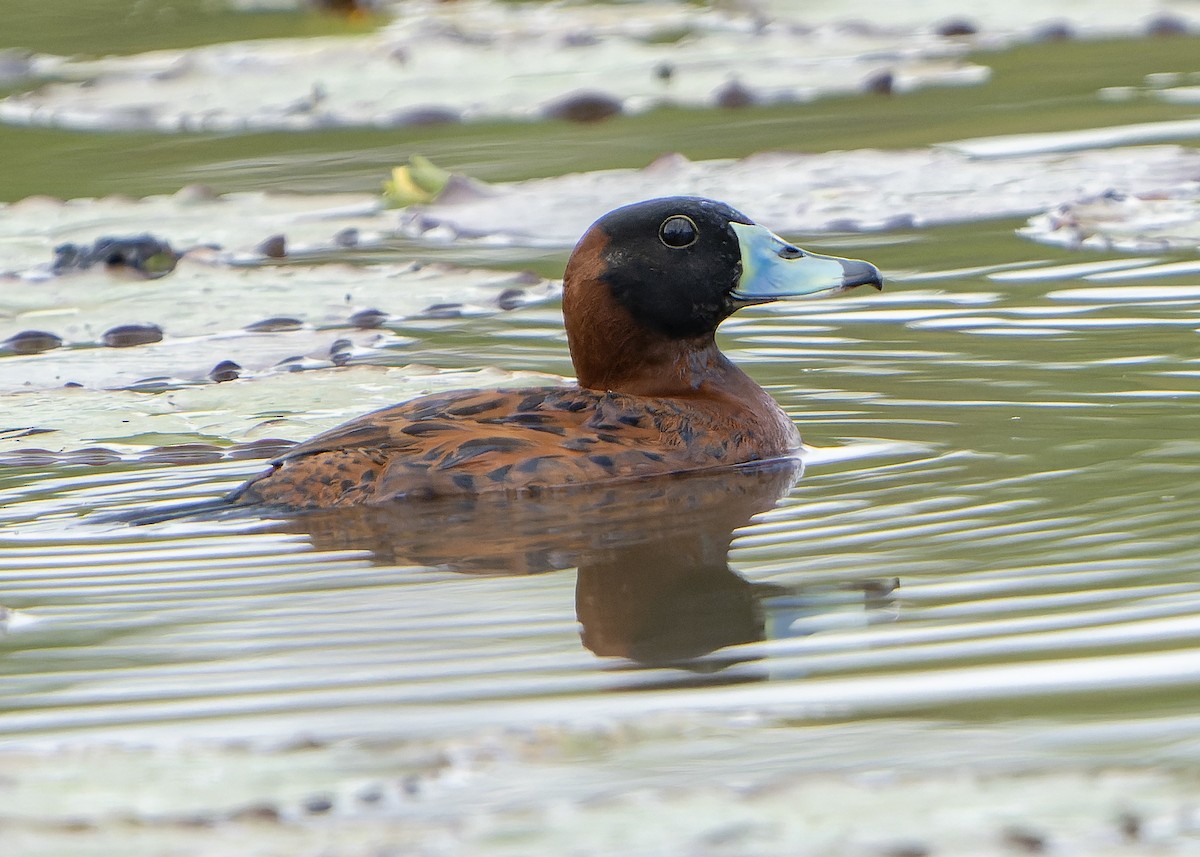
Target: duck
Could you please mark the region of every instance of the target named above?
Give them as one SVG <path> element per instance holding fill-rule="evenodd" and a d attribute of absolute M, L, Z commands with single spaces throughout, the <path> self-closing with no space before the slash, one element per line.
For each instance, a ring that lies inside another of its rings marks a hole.
<path fill-rule="evenodd" d="M 516 497 L 579 486 L 656 478 L 796 456 L 801 444 L 797 427 L 769 393 L 721 352 L 714 337 L 719 324 L 739 309 L 775 301 L 838 294 L 862 285 L 882 289 L 882 275 L 872 263 L 804 251 L 722 201 L 680 195 L 631 203 L 603 215 L 587 229 L 570 255 L 563 277 L 562 314 L 576 379 L 572 385 L 510 389 L 471 389 L 426 395 L 357 417 L 295 446 L 225 498 L 229 503 L 301 510 L 380 504 L 501 492 Z"/>

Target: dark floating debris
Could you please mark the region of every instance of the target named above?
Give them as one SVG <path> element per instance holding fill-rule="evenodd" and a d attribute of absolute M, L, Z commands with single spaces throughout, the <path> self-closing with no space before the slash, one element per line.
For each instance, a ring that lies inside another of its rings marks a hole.
<path fill-rule="evenodd" d="M 264 256 L 268 258 L 285 258 L 287 254 L 286 241 L 286 237 L 282 234 L 276 234 L 265 239 L 257 246 L 256 250 Z"/>
<path fill-rule="evenodd" d="M 308 797 L 303 800 L 302 805 L 305 812 L 309 814 L 322 814 L 327 813 L 333 809 L 333 801 L 330 796 L 321 794 Z"/>
<path fill-rule="evenodd" d="M 347 364 L 350 358 L 354 346 L 350 339 L 341 338 L 334 341 L 331 345 L 329 351 L 330 360 L 336 366 L 342 366 Z"/>
<path fill-rule="evenodd" d="M 1034 32 L 1034 42 L 1054 42 L 1069 41 L 1075 37 L 1075 32 L 1072 26 L 1066 21 L 1053 21 L 1045 24 Z"/>
<path fill-rule="evenodd" d="M 26 330 L 15 334 L 0 343 L 0 354 L 18 354 L 23 355 L 36 354 L 57 348 L 62 345 L 62 339 L 53 333 L 35 330 Z"/>
<path fill-rule="evenodd" d="M 302 320 L 290 317 L 272 317 L 247 325 L 244 329 L 249 332 L 264 333 L 271 333 L 292 331 L 301 329 L 303 325 Z"/>
<path fill-rule="evenodd" d="M 610 118 L 623 112 L 623 104 L 619 99 L 604 93 L 593 91 L 579 91 L 567 95 L 546 105 L 543 112 L 546 117 L 580 123 L 592 123 Z"/>
<path fill-rule="evenodd" d="M 240 365 L 233 361 L 229 360 L 224 360 L 215 365 L 208 375 L 211 380 L 218 383 L 235 380 L 240 376 L 242 369 Z"/>
<path fill-rule="evenodd" d="M 165 276 L 174 270 L 180 256 L 167 242 L 146 233 L 141 235 L 120 237 L 107 236 L 99 238 L 91 245 L 65 243 L 55 247 L 51 269 L 54 274 L 62 274 L 85 270 L 101 264 L 111 271 L 124 271 L 149 279 L 155 279 Z"/>
<path fill-rule="evenodd" d="M 463 305 L 460 303 L 437 303 L 429 306 L 421 313 L 419 317 L 429 319 L 449 319 L 462 317 L 463 313 Z"/>
<path fill-rule="evenodd" d="M 525 290 L 517 288 L 508 288 L 501 292 L 497 298 L 497 304 L 500 309 L 507 311 L 512 310 L 524 305 L 526 293 Z"/>
<path fill-rule="evenodd" d="M 863 90 L 868 93 L 887 96 L 892 95 L 894 91 L 895 77 L 892 71 L 888 70 L 884 70 L 876 73 L 868 77 L 863 84 Z"/>
<path fill-rule="evenodd" d="M 1001 836 L 1004 845 L 1015 851 L 1028 854 L 1042 854 L 1047 850 L 1048 844 L 1045 836 L 1039 832 L 1022 826 L 1010 826 L 1003 830 Z"/>
<path fill-rule="evenodd" d="M 333 239 L 333 243 L 337 246 L 347 248 L 352 248 L 358 246 L 360 239 L 360 232 L 358 228 L 354 227 L 347 227 L 334 234 Z"/>
<path fill-rule="evenodd" d="M 229 815 L 230 821 L 245 821 L 275 823 L 281 821 L 282 815 L 279 807 L 273 803 L 268 801 L 254 802 L 235 809 Z"/>
<path fill-rule="evenodd" d="M 389 318 L 389 314 L 380 310 L 372 308 L 368 308 L 354 313 L 348 319 L 350 325 L 362 329 L 367 329 L 378 328 Z"/>
<path fill-rule="evenodd" d="M 978 27 L 972 22 L 964 18 L 952 18 L 944 21 L 936 26 L 935 31 L 939 36 L 946 37 L 964 37 L 973 36 L 978 33 Z"/>
<path fill-rule="evenodd" d="M 102 334 L 102 341 L 105 346 L 117 348 L 130 347 L 159 342 L 163 339 L 163 331 L 158 325 L 150 323 L 121 325 L 111 328 Z"/>
<path fill-rule="evenodd" d="M 724 109 L 735 109 L 748 107 L 754 105 L 757 100 L 755 96 L 750 90 L 737 80 L 730 80 L 716 91 L 714 95 L 716 105 Z"/>

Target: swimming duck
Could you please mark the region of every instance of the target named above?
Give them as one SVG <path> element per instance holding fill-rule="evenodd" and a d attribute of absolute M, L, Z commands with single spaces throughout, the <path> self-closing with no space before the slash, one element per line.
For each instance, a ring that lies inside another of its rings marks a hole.
<path fill-rule="evenodd" d="M 228 497 L 231 502 L 295 508 L 324 508 L 501 491 L 525 495 L 556 487 L 641 478 L 768 460 L 794 454 L 801 440 L 793 423 L 769 394 L 723 355 L 714 341 L 718 324 L 741 307 L 783 299 L 838 293 L 862 284 L 882 288 L 880 272 L 867 262 L 813 254 L 790 244 L 726 204 L 696 197 L 669 197 L 640 202 L 614 210 L 594 223 L 575 246 L 564 273 L 563 314 L 577 386 L 460 391 L 429 395 L 364 415 L 297 445 Z"/>

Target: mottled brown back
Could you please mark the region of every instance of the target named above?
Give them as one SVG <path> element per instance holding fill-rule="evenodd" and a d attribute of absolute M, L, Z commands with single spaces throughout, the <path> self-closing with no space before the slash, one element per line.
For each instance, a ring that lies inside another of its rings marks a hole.
<path fill-rule="evenodd" d="M 261 503 L 294 508 L 311 508 L 380 503 L 403 498 L 428 498 L 500 491 L 523 495 L 558 486 L 629 479 L 773 458 L 790 453 L 797 439 L 791 424 L 778 408 L 766 416 L 701 397 L 693 399 L 643 397 L 571 387 L 504 390 L 473 390 L 424 397 L 361 416 L 297 446 L 229 498 L 236 503 Z"/>

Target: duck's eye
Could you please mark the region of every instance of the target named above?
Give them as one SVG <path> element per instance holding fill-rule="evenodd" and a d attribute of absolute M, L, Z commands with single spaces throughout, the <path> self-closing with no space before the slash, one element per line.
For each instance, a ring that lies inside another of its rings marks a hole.
<path fill-rule="evenodd" d="M 685 248 L 695 243 L 698 238 L 698 230 L 695 223 L 688 217 L 684 215 L 675 215 L 668 218 L 661 224 L 659 232 L 660 239 L 666 246 L 677 249 Z"/>

